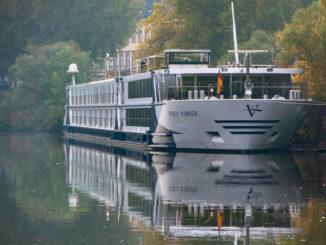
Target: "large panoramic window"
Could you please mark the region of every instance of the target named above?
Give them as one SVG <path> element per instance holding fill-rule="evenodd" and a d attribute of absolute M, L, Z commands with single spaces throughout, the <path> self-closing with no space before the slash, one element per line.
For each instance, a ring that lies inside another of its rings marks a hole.
<path fill-rule="evenodd" d="M 172 53 L 168 53 L 168 64 L 208 64 L 209 62 L 209 54 L 206 52 L 170 52 Z"/>
<path fill-rule="evenodd" d="M 177 84 L 176 75 L 166 74 L 168 75 L 159 75 L 155 76 L 156 90 L 156 94 L 157 102 L 167 100 L 175 99 L 178 97 Z"/>
<path fill-rule="evenodd" d="M 126 125 L 129 126 L 150 127 L 151 115 L 151 109 L 149 108 L 137 108 L 135 109 L 126 109 Z"/>
<path fill-rule="evenodd" d="M 152 95 L 152 84 L 151 79 L 143 79 L 145 80 L 141 80 L 133 81 L 128 83 L 128 98 L 131 99 L 138 98 L 151 97 Z"/>

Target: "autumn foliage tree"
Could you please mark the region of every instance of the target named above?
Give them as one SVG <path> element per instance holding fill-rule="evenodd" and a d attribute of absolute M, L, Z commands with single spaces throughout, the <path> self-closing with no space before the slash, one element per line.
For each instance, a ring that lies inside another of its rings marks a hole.
<path fill-rule="evenodd" d="M 326 53 L 326 49 L 325 45 L 326 39 L 326 0 L 321 0 L 313 4 L 306 9 L 301 9 L 297 11 L 293 18 L 291 23 L 278 35 L 278 45 L 280 52 L 277 58 L 278 62 L 283 65 L 289 65 L 296 64 L 296 66 L 305 70 L 305 74 L 296 77 L 296 82 L 307 82 L 309 86 L 309 96 L 317 100 L 326 101 L 326 71 L 325 67 Z"/>
<path fill-rule="evenodd" d="M 155 1 L 153 5 L 154 10 L 152 14 L 145 19 L 141 20 L 140 25 L 144 26 L 148 32 L 150 30 L 150 38 L 145 42 L 139 43 L 137 49 L 135 53 L 135 57 L 139 59 L 152 55 L 159 54 L 166 48 L 173 46 L 169 44 L 169 43 L 175 35 L 177 30 L 178 24 L 178 20 L 175 16 L 172 6 L 169 2 L 162 1 L 157 3 Z"/>

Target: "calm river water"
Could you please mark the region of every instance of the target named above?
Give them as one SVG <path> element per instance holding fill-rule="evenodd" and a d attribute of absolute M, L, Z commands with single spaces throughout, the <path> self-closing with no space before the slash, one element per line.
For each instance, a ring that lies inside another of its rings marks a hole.
<path fill-rule="evenodd" d="M 81 144 L 63 142 L 60 136 L 11 134 L 0 136 L 0 244 L 178 244 L 326 244 L 326 155 L 310 151 L 308 152 L 257 154 L 250 155 L 181 153 L 174 154 L 137 152 L 119 148 L 97 147 Z"/>

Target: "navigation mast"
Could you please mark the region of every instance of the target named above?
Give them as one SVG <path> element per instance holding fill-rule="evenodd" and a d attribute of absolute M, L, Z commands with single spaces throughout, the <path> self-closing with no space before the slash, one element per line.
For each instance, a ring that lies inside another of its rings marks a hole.
<path fill-rule="evenodd" d="M 239 61 L 238 50 L 237 43 L 236 28 L 235 21 L 234 12 L 234 8 L 233 1 L 231 1 L 231 6 L 232 14 L 233 26 L 232 24 L 233 28 L 232 27 L 233 31 L 233 39 L 234 43 L 235 59 L 236 65 L 239 65 Z"/>

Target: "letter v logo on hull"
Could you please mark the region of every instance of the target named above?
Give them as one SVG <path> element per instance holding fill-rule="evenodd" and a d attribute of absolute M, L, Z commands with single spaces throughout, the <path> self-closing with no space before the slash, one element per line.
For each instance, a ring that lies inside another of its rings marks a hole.
<path fill-rule="evenodd" d="M 252 116 L 256 113 L 255 112 L 259 111 L 257 112 L 263 112 L 261 111 L 263 110 L 259 109 L 259 105 L 252 106 L 248 105 L 246 105 L 246 106 L 251 117 L 254 117 Z"/>

